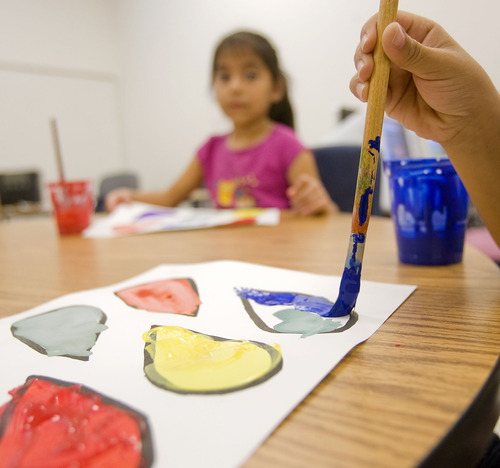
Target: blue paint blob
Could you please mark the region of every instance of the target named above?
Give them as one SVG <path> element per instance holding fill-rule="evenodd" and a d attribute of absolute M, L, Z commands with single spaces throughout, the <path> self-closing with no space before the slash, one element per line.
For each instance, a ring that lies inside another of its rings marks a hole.
<path fill-rule="evenodd" d="M 286 292 L 270 292 L 248 288 L 236 288 L 235 290 L 238 296 L 253 300 L 255 302 L 262 305 L 272 306 L 273 305 L 292 305 L 295 298 L 297 294 Z"/>
<path fill-rule="evenodd" d="M 369 142 L 368 142 L 371 148 L 375 149 L 378 152 L 380 152 L 380 136 L 377 136 L 375 140 L 369 140 Z"/>
<path fill-rule="evenodd" d="M 170 215 L 176 212 L 172 209 L 163 209 L 161 210 L 157 210 L 144 213 L 139 216 L 136 220 L 137 221 L 147 218 L 162 216 Z"/>
<path fill-rule="evenodd" d="M 292 306 L 297 310 L 314 313 L 321 316 L 326 316 L 330 311 L 333 303 L 324 297 L 314 296 L 309 296 L 297 293 L 283 292 L 272 292 L 247 288 L 236 288 L 235 290 L 238 296 L 244 298 L 251 300 L 261 305 L 272 306 L 277 305 Z"/>

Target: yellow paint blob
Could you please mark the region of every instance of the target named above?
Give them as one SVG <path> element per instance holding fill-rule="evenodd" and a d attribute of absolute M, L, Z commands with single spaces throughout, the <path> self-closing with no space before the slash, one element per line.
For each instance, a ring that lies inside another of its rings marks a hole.
<path fill-rule="evenodd" d="M 247 341 L 227 340 L 198 333 L 180 327 L 168 326 L 154 327 L 143 335 L 143 339 L 146 343 L 146 349 L 153 363 L 145 366 L 146 376 L 156 384 L 174 391 L 190 393 L 223 392 L 244 388 L 253 385 L 278 371 L 282 363 L 279 345 L 270 346 L 265 344 Z"/>

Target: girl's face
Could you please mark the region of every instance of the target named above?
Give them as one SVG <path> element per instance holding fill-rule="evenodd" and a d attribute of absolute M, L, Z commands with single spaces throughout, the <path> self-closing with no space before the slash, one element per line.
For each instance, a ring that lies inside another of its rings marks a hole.
<path fill-rule="evenodd" d="M 215 73 L 213 82 L 217 100 L 223 111 L 233 122 L 235 127 L 247 126 L 268 118 L 268 113 L 271 105 L 281 99 L 283 95 L 283 88 L 279 83 L 275 83 L 270 71 L 259 57 L 249 49 L 229 49 L 221 52 L 216 61 Z"/>

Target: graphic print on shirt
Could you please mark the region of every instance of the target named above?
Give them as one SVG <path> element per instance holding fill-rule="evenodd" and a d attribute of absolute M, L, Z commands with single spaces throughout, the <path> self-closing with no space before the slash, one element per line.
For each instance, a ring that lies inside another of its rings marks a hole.
<path fill-rule="evenodd" d="M 253 174 L 245 175 L 232 180 L 220 180 L 217 184 L 217 203 L 223 208 L 251 208 L 256 206 L 256 201 L 252 194 L 252 189 L 258 186 L 259 184 L 257 177 Z"/>

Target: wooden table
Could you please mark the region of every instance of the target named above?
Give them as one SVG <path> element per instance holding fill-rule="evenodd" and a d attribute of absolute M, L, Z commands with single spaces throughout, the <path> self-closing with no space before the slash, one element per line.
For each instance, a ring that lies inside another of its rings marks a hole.
<path fill-rule="evenodd" d="M 487 387 L 482 387 L 493 372 L 500 350 L 500 269 L 490 260 L 466 245 L 463 263 L 444 267 L 417 267 L 400 264 L 397 259 L 393 227 L 391 219 L 372 217 L 364 259 L 362 279 L 415 285 L 419 288 L 408 299 L 369 340 L 354 349 L 280 426 L 244 466 L 249 467 L 367 467 L 468 466 L 483 448 L 498 416 L 500 403 L 498 366 Z M 236 226 L 196 231 L 163 233 L 114 239 L 87 239 L 77 236 L 59 237 L 53 219 L 47 218 L 0 222 L 0 316 L 12 315 L 67 293 L 109 285 L 131 277 L 162 263 L 183 263 L 230 259 L 329 275 L 340 275 L 343 270 L 350 226 L 350 214 L 304 219 L 284 212 L 278 227 Z M 449 457 L 444 465 L 441 456 Z"/>

